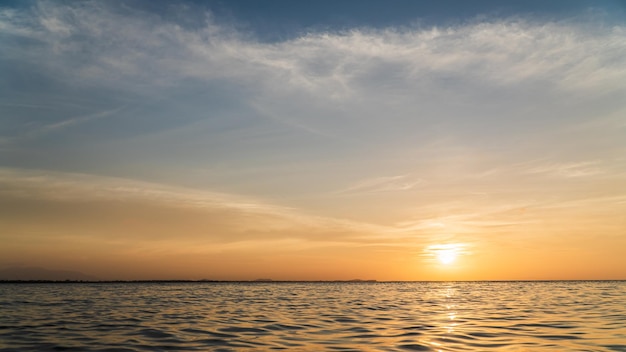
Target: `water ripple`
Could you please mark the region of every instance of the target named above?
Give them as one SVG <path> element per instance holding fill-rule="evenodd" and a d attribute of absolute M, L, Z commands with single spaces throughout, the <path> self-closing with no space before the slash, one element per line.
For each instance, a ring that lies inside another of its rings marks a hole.
<path fill-rule="evenodd" d="M 118 351 L 122 352 L 174 350 L 183 351 L 431 351 L 626 351 L 626 282 L 462 282 L 458 283 L 145 283 L 123 284 L 0 284 L 0 351 Z"/>

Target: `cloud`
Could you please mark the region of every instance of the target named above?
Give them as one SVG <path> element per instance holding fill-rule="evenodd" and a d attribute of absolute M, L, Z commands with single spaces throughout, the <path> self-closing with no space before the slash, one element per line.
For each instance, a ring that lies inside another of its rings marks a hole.
<path fill-rule="evenodd" d="M 194 28 L 186 28 L 175 22 L 139 10 L 117 11 L 100 2 L 86 2 L 76 6 L 40 1 L 28 15 L 19 15 L 12 9 L 3 9 L 0 25 L 11 35 L 39 40 L 39 50 L 30 55 L 22 49 L 15 53 L 43 64 L 40 59 L 41 49 L 52 53 L 47 63 L 71 76 L 94 80 L 137 80 L 152 84 L 174 84 L 187 77 L 206 79 L 228 78 L 261 85 L 265 88 L 288 92 L 292 89 L 303 90 L 329 99 L 347 97 L 364 89 L 390 88 L 394 91 L 430 84 L 439 79 L 463 80 L 468 78 L 497 86 L 518 84 L 525 81 L 552 82 L 562 89 L 618 89 L 626 76 L 626 66 L 621 58 L 626 54 L 625 28 L 618 26 L 604 28 L 594 25 L 592 20 L 584 22 L 568 21 L 541 23 L 516 18 L 500 19 L 451 27 L 388 29 L 374 30 L 358 29 L 342 32 L 311 33 L 282 42 L 262 43 L 223 24 L 218 24 L 210 13 L 206 13 L 205 20 Z"/>
<path fill-rule="evenodd" d="M 61 89 L 73 88 L 62 96 L 78 96 L 85 91 L 108 104 L 45 116 L 25 113 L 19 128 L 36 130 L 41 126 L 61 126 L 76 116 L 87 116 L 128 106 L 112 128 L 99 128 L 100 134 L 127 132 L 130 138 L 165 131 L 180 131 L 180 127 L 219 119 L 233 121 L 233 115 L 242 121 L 236 128 L 267 130 L 286 136 L 277 126 L 291 131 L 290 148 L 275 145 L 286 142 L 279 137 L 253 149 L 293 153 L 325 148 L 321 144 L 347 154 L 373 144 L 394 153 L 396 148 L 418 148 L 438 137 L 456 136 L 461 142 L 477 144 L 494 140 L 500 143 L 531 143 L 542 135 L 535 132 L 557 120 L 562 127 L 590 117 L 583 107 L 588 100 L 621 94 L 626 80 L 626 43 L 623 26 L 608 27 L 594 17 L 557 21 L 542 21 L 520 18 L 496 18 L 444 27 L 360 28 L 338 31 L 314 31 L 284 41 L 260 42 L 250 34 L 215 18 L 211 13 L 195 14 L 193 24 L 178 21 L 188 10 L 173 8 L 168 17 L 131 7 L 122 9 L 106 2 L 63 3 L 40 1 L 28 10 L 1 9 L 0 24 L 9 40 L 0 56 L 19 63 L 24 70 L 61 83 Z M 11 104 L 31 104 L 47 100 L 34 94 L 12 97 Z M 203 141 L 212 139 L 199 137 L 192 127 L 183 138 Z M 137 123 L 137 116 L 151 116 L 150 123 Z M 604 104 L 603 109 L 611 110 L 614 104 Z M 82 125 L 99 122 L 88 118 Z"/>
<path fill-rule="evenodd" d="M 4 139 L 0 139 L 0 144 L 12 144 L 18 141 L 26 139 L 36 139 L 51 133 L 62 131 L 73 126 L 78 125 L 114 115 L 123 110 L 123 107 L 122 107 L 100 111 L 79 116 L 73 116 L 61 121 L 56 121 L 52 123 L 31 128 L 27 132 L 20 134 L 15 134 L 15 135 Z"/>
<path fill-rule="evenodd" d="M 335 193 L 340 194 L 349 194 L 376 193 L 385 192 L 406 191 L 411 189 L 424 182 L 422 179 L 417 178 L 406 175 L 400 175 L 396 176 L 389 176 L 373 178 L 360 181 Z"/>
<path fill-rule="evenodd" d="M 128 238 L 132 240 L 157 240 L 174 239 L 182 243 L 201 240 L 210 243 L 237 243 L 235 242 L 285 239 L 329 243 L 359 243 L 382 238 L 388 229 L 382 226 L 307 215 L 294 209 L 280 206 L 242 196 L 160 185 L 152 183 L 91 175 L 32 171 L 5 168 L 0 170 L 0 193 L 3 199 L 0 203 L 7 233 L 12 231 L 14 236 L 29 229 L 57 234 L 80 236 L 90 233 L 101 240 Z"/>
<path fill-rule="evenodd" d="M 593 176 L 605 173 L 602 169 L 598 167 L 599 163 L 592 161 L 585 161 L 587 162 L 563 163 L 557 163 L 541 165 L 527 170 L 527 173 L 532 174 L 546 174 L 551 176 L 567 178 L 573 178 Z"/>
<path fill-rule="evenodd" d="M 451 253 L 454 257 L 468 255 L 472 254 L 468 249 L 469 245 L 465 243 L 447 243 L 443 244 L 433 244 L 425 247 L 421 256 L 425 257 L 429 261 L 433 261 L 439 256 L 443 253 Z"/>
<path fill-rule="evenodd" d="M 173 13 L 165 16 L 130 7 L 121 9 L 107 3 L 87 2 L 72 4 L 41 1 L 30 9 L 19 11 L 3 8 L 0 23 L 10 40 L 0 56 L 20 62 L 27 70 L 82 90 L 95 90 L 94 96 L 128 96 L 135 105 L 127 109 L 154 104 L 161 98 L 175 96 L 187 110 L 170 112 L 166 128 L 175 129 L 183 124 L 223 115 L 247 116 L 249 126 L 264 118 L 267 122 L 346 145 L 381 144 L 396 140 L 401 143 L 409 139 L 424 143 L 432 139 L 433 133 L 450 134 L 464 130 L 473 131 L 468 139 L 485 132 L 491 140 L 510 133 L 527 133 L 526 120 L 548 121 L 581 119 L 576 104 L 555 111 L 553 101 L 579 99 L 623 92 L 626 75 L 626 43 L 623 26 L 606 27 L 601 20 L 590 18 L 545 22 L 521 18 L 497 18 L 445 27 L 411 27 L 375 29 L 364 27 L 340 31 L 310 32 L 284 41 L 262 42 L 233 25 L 217 20 L 211 13 L 193 14 L 196 21 L 190 24 L 177 21 L 190 9 L 172 8 Z M 97 106 L 91 111 L 49 117 L 46 125 L 60 125 L 71 118 L 114 109 L 125 104 L 115 101 L 108 106 Z M 203 97 L 219 96 L 209 110 Z M 20 96 L 13 104 L 31 104 L 35 102 Z M 228 114 L 213 106 L 228 105 Z M 534 109 L 528 106 L 528 98 L 538 103 Z M 122 120 L 130 122 L 135 114 L 128 114 Z"/>

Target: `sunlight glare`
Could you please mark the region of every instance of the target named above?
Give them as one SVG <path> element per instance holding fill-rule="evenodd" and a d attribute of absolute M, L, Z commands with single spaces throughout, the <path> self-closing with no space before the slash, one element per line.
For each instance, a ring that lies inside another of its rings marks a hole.
<path fill-rule="evenodd" d="M 447 265 L 451 264 L 455 261 L 457 256 L 457 252 L 453 249 L 448 249 L 446 250 L 440 250 L 437 254 L 437 258 L 441 264 Z"/>
<path fill-rule="evenodd" d="M 466 245 L 462 243 L 454 243 L 450 244 L 439 244 L 431 245 L 425 248 L 424 251 L 425 252 L 424 256 L 433 259 L 440 264 L 446 266 L 450 266 L 456 262 L 459 256 L 463 255 L 467 253 L 465 250 Z"/>

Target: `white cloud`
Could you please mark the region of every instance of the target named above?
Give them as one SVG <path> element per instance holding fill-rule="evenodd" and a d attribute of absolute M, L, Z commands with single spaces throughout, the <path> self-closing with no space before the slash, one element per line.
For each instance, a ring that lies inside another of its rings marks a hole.
<path fill-rule="evenodd" d="M 568 120 L 568 114 L 576 114 L 575 102 L 557 110 L 552 102 L 623 92 L 626 77 L 626 41 L 623 26 L 607 28 L 591 19 L 545 22 L 515 18 L 494 19 L 455 26 L 426 28 L 416 27 L 373 29 L 361 28 L 340 32 L 314 32 L 282 42 L 260 42 L 245 33 L 218 22 L 209 13 L 193 28 L 138 10 L 117 11 L 102 2 L 84 2 L 79 5 L 43 1 L 30 14 L 4 10 L 0 22 L 10 36 L 30 38 L 30 45 L 12 44 L 2 54 L 19 60 L 75 86 L 96 87 L 129 94 L 140 99 L 157 99 L 176 90 L 184 90 L 193 81 L 208 89 L 225 92 L 224 86 L 235 87 L 224 99 L 232 102 L 240 115 L 253 111 L 272 122 L 322 137 L 368 144 L 371 134 L 390 141 L 411 130 L 416 140 L 428 139 L 429 127 L 441 124 L 449 128 L 469 120 L 484 130 L 495 129 L 490 138 L 499 138 L 498 121 L 511 121 L 510 129 L 515 132 L 518 119 Z M 527 94 L 534 94 L 546 100 L 529 107 Z M 190 99 L 184 102 L 191 107 L 199 103 Z"/>
<path fill-rule="evenodd" d="M 604 28 L 588 23 L 581 24 L 574 21 L 540 23 L 521 19 L 495 19 L 491 21 L 443 28 L 414 28 L 377 30 L 357 29 L 347 32 L 311 33 L 305 36 L 278 43 L 259 43 L 232 29 L 216 23 L 208 13 L 204 27 L 191 29 L 137 11 L 124 14 L 108 9 L 104 3 L 91 2 L 71 7 L 42 1 L 32 15 L 36 20 L 25 21 L 9 10 L 4 11 L 0 23 L 14 35 L 36 32 L 43 45 L 55 48 L 56 54 L 51 62 L 58 68 L 79 72 L 81 78 L 102 79 L 138 79 L 146 82 L 166 84 L 187 77 L 210 79 L 224 77 L 260 84 L 267 88 L 280 82 L 279 90 L 301 89 L 330 98 L 346 96 L 365 87 L 372 89 L 387 85 L 403 88 L 418 87 L 426 81 L 431 85 L 434 78 L 473 79 L 489 84 L 509 85 L 527 81 L 553 82 L 563 89 L 619 88 L 626 77 L 626 64 L 620 58 L 626 57 L 626 41 L 623 27 Z M 40 60 L 40 56 L 31 56 L 30 60 Z"/>

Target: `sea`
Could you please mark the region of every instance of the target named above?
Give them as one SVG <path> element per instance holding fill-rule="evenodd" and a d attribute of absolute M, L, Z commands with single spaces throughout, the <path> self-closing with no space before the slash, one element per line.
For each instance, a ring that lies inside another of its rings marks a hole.
<path fill-rule="evenodd" d="M 0 283 L 0 351 L 354 351 L 626 351 L 626 281 L 550 281 L 546 282 L 235 282 L 49 283 Z"/>

